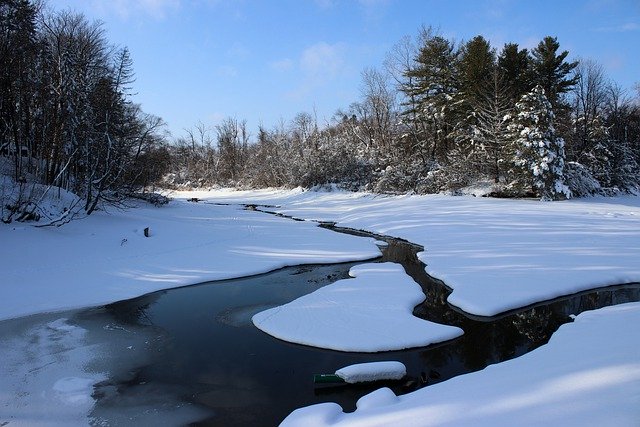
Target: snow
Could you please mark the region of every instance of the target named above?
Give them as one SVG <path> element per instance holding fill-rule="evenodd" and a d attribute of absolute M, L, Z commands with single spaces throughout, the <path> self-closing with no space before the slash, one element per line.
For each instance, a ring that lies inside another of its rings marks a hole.
<path fill-rule="evenodd" d="M 0 224 L 0 259 L 2 263 L 2 285 L 0 289 L 0 320 L 38 313 L 103 304 L 138 296 L 157 290 L 214 280 L 232 278 L 267 272 L 284 266 L 311 263 L 330 263 L 369 259 L 381 255 L 374 240 L 338 234 L 309 223 L 294 223 L 290 220 L 247 211 L 237 206 L 224 206 L 175 200 L 167 206 L 159 208 L 141 204 L 137 208 L 125 211 L 97 212 L 87 218 L 71 222 L 61 227 L 36 228 L 24 223 Z M 151 228 L 150 238 L 143 235 L 145 227 Z"/>
<path fill-rule="evenodd" d="M 454 289 L 447 301 L 474 315 L 489 316 L 537 302 L 602 286 L 640 281 L 640 196 L 577 199 L 559 202 L 481 198 L 468 196 L 453 197 L 444 195 L 414 196 L 382 196 L 363 193 L 332 192 L 318 193 L 297 191 L 285 192 L 272 191 L 252 192 L 218 191 L 207 196 L 220 201 L 236 201 L 248 199 L 280 207 L 267 209 L 300 218 L 336 222 L 338 226 L 360 229 L 402 238 L 424 246 L 425 251 L 418 255 L 426 265 L 427 272 Z"/>
<path fill-rule="evenodd" d="M 130 379 L 131 374 L 148 364 L 150 356 L 161 342 L 161 334 L 156 330 L 132 325 L 127 329 L 111 323 L 113 319 L 106 310 L 94 313 L 83 321 L 77 311 L 42 314 L 0 322 L 0 425 L 34 426 L 141 425 L 185 425 L 206 418 L 207 411 L 176 399 L 175 395 L 161 386 L 149 388 L 143 399 L 134 399 L 120 388 L 120 381 Z M 101 404 L 96 405 L 95 395 L 102 396 Z"/>
<path fill-rule="evenodd" d="M 57 393 L 59 398 L 64 401 L 73 404 L 82 404 L 88 402 L 92 402 L 91 396 L 95 379 L 91 378 L 65 377 L 56 381 L 53 386 L 53 390 Z"/>
<path fill-rule="evenodd" d="M 425 346 L 455 338 L 463 334 L 461 329 L 420 319 L 412 315 L 413 308 L 424 300 L 425 296 L 419 285 L 412 280 L 399 264 L 383 263 L 379 264 L 364 264 L 352 268 L 349 275 L 355 278 L 341 280 L 295 300 L 285 305 L 269 309 L 253 316 L 253 324 L 263 331 L 279 339 L 300 344 L 342 351 L 361 352 L 379 352 Z"/>
<path fill-rule="evenodd" d="M 401 380 L 406 374 L 406 367 L 403 363 L 396 361 L 381 361 L 377 362 L 372 362 L 350 365 L 337 370 L 335 374 L 346 382 L 351 383 L 366 382 L 384 380 Z"/>
<path fill-rule="evenodd" d="M 142 206 L 128 211 L 101 212 L 58 228 L 36 228 L 24 223 L 0 224 L 0 257 L 3 275 L 0 290 L 0 319 L 106 303 L 172 287 L 263 272 L 287 265 L 369 259 L 379 254 L 375 240 L 340 235 L 316 226 L 209 202 L 246 202 L 278 206 L 265 209 L 307 219 L 333 221 L 343 226 L 396 236 L 426 247 L 419 257 L 427 264 L 427 271 L 453 288 L 449 302 L 473 314 L 488 316 L 554 297 L 606 285 L 640 281 L 640 197 L 579 199 L 552 203 L 524 200 L 500 200 L 466 196 L 383 196 L 335 191 L 328 193 L 297 191 L 229 191 L 177 193 L 179 199 L 162 208 Z M 340 406 L 329 402 L 293 412 L 283 425 L 514 425 L 608 425 L 636 425 L 640 417 L 640 338 L 637 327 L 640 320 L 640 302 L 580 314 L 573 323 L 562 326 L 548 344 L 524 356 L 399 397 L 385 387 L 360 399 L 353 414 L 344 414 Z M 60 315 L 49 314 L 50 320 L 38 323 L 30 318 L 7 320 L 20 325 L 18 334 L 0 336 L 0 424 L 10 420 L 11 425 L 84 425 L 93 405 L 92 388 L 106 377 L 100 369 L 86 369 L 102 351 L 85 340 L 85 331 Z M 404 273 L 377 263 L 354 269 L 354 278 L 342 281 L 354 294 L 366 288 L 365 297 L 338 299 L 340 305 L 359 301 L 372 304 L 363 316 L 388 308 L 372 299 L 377 284 L 382 286 L 380 293 L 397 306 L 393 319 L 407 319 L 415 300 L 403 298 L 413 292 L 396 290 L 408 279 Z M 326 319 L 308 307 L 289 317 L 303 330 L 335 322 L 333 339 L 348 340 L 374 351 L 369 340 L 341 331 L 344 323 L 357 325 L 357 320 L 338 322 L 335 311 L 325 310 L 335 317 Z M 402 349 L 410 340 L 402 333 L 384 345 Z M 127 338 L 121 353 L 123 359 L 138 348 Z M 422 326 L 452 328 L 412 318 Z M 273 320 L 291 315 L 283 306 Z M 189 203 L 183 199 L 199 197 L 208 203 Z M 389 317 L 382 316 L 382 327 L 390 327 Z M 300 321 L 304 316 L 315 316 L 313 322 Z M 144 237 L 145 227 L 150 227 L 152 237 Z"/>
<path fill-rule="evenodd" d="M 86 331 L 82 328 L 68 324 L 66 318 L 60 318 L 47 323 L 36 322 L 32 325 L 27 325 L 19 335 L 9 337 L 0 335 L 0 400 L 3 404 L 0 408 L 0 423 L 7 422 L 11 425 L 88 425 L 87 415 L 93 407 L 93 385 L 106 378 L 104 374 L 97 372 L 89 372 L 85 368 L 94 357 L 95 348 L 84 341 Z"/>
<path fill-rule="evenodd" d="M 566 425 L 571 426 L 636 426 L 640 417 L 640 333 L 636 326 L 640 320 L 640 303 L 630 303 L 582 313 L 571 323 L 563 325 L 552 337 L 549 343 L 521 357 L 489 367 L 481 371 L 461 376 L 397 397 L 388 389 L 380 389 L 360 399 L 355 412 L 346 415 L 336 403 L 325 403 L 296 410 L 283 421 L 282 427 L 315 426 L 512 426 Z"/>

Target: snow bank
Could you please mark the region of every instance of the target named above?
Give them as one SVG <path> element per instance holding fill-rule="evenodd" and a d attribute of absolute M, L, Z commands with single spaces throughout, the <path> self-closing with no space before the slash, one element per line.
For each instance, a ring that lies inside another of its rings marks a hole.
<path fill-rule="evenodd" d="M 427 265 L 428 273 L 442 280 L 453 289 L 449 302 L 468 312 L 478 315 L 489 316 L 544 300 L 602 286 L 640 281 L 640 197 L 628 196 L 605 198 L 578 199 L 554 203 L 525 200 L 491 199 L 467 196 L 457 197 L 439 195 L 419 196 L 379 196 L 362 193 L 326 193 L 304 192 L 298 190 L 289 192 L 237 192 L 223 191 L 209 193 L 209 198 L 222 201 L 250 200 L 281 207 L 272 209 L 295 217 L 336 222 L 340 226 L 362 229 L 403 238 L 425 246 L 425 251 L 419 256 Z"/>
<path fill-rule="evenodd" d="M 460 328 L 438 324 L 420 319 L 412 315 L 413 308 L 426 299 L 422 289 L 404 271 L 399 264 L 385 263 L 360 265 L 350 269 L 350 275 L 355 279 L 345 279 L 324 287 L 284 305 L 261 312 L 253 316 L 253 323 L 260 329 L 273 336 L 290 342 L 341 351 L 364 352 L 378 352 L 425 346 L 455 338 L 463 334 Z"/>
<path fill-rule="evenodd" d="M 286 266 L 308 263 L 330 263 L 369 259 L 381 255 L 374 240 L 342 235 L 318 227 L 312 223 L 303 223 L 243 210 L 236 206 L 221 206 L 177 200 L 162 209 L 143 205 L 135 209 L 107 213 L 97 212 L 85 219 L 72 222 L 62 227 L 38 228 L 24 224 L 0 224 L 0 257 L 3 275 L 0 290 L 0 320 L 35 313 L 96 305 L 139 296 L 152 291 L 220 279 L 232 278 L 265 272 Z M 144 230 L 147 226 L 151 229 L 150 237 L 145 237 Z"/>
<path fill-rule="evenodd" d="M 336 371 L 334 374 L 341 378 L 348 383 L 353 383 L 386 380 L 398 380 L 403 378 L 406 374 L 406 367 L 403 363 L 396 361 L 381 361 L 379 362 L 362 363 L 347 366 Z"/>
<path fill-rule="evenodd" d="M 637 326 L 640 322 L 640 303 L 631 303 L 583 313 L 572 323 L 561 326 L 547 345 L 516 359 L 490 366 L 482 371 L 457 377 L 397 398 L 389 389 L 381 389 L 360 399 L 354 413 L 344 414 L 338 404 L 326 403 L 298 409 L 283 421 L 282 427 L 305 426 L 479 426 L 528 426 L 551 425 L 580 426 L 636 426 L 640 417 L 640 333 Z"/>

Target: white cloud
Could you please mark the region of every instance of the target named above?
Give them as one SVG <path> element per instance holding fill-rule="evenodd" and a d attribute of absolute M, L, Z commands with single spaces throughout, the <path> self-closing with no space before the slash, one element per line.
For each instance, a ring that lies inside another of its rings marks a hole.
<path fill-rule="evenodd" d="M 529 36 L 519 43 L 519 48 L 526 48 L 530 50 L 535 49 L 539 44 L 542 39 L 542 37 L 538 36 Z"/>
<path fill-rule="evenodd" d="M 342 43 L 329 44 L 325 42 L 319 42 L 304 49 L 301 54 L 298 63 L 301 77 L 301 81 L 296 88 L 285 95 L 290 98 L 299 99 L 307 96 L 319 88 L 324 86 L 338 78 L 346 72 L 348 68 L 346 58 L 346 45 Z"/>
<path fill-rule="evenodd" d="M 315 79 L 333 78 L 344 66 L 344 45 L 339 43 L 332 45 L 324 42 L 320 42 L 309 47 L 303 51 L 300 61 L 300 67 L 306 75 Z"/>
<path fill-rule="evenodd" d="M 285 72 L 291 70 L 294 66 L 294 61 L 289 58 L 285 58 L 280 60 L 279 60 L 269 63 L 269 66 L 272 70 L 280 72 Z"/>
<path fill-rule="evenodd" d="M 213 112 L 208 115 L 208 119 L 214 126 L 221 123 L 226 117 L 229 117 L 225 113 L 217 111 Z"/>
<path fill-rule="evenodd" d="M 604 65 L 608 71 L 617 71 L 625 68 L 626 62 L 624 57 L 618 54 L 610 54 L 605 57 L 603 66 Z"/>

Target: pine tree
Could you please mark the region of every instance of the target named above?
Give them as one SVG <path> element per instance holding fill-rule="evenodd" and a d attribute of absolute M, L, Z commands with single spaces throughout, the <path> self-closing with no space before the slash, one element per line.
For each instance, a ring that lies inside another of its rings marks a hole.
<path fill-rule="evenodd" d="M 458 63 L 459 73 L 459 86 L 466 99 L 474 100 L 481 99 L 484 97 L 491 85 L 493 71 L 496 65 L 496 58 L 495 53 L 488 41 L 481 36 L 476 36 L 463 46 L 460 59 Z"/>
<path fill-rule="evenodd" d="M 544 200 L 558 200 L 570 197 L 570 192 L 564 181 L 564 141 L 556 135 L 553 123 L 554 116 L 552 107 L 542 87 L 536 86 L 532 91 L 524 95 L 516 105 L 516 112 L 509 127 L 513 140 L 510 148 L 512 159 L 511 180 L 510 188 L 521 194 L 526 194 L 530 191 Z"/>
<path fill-rule="evenodd" d="M 532 52 L 532 64 L 533 78 L 536 85 L 540 85 L 544 90 L 547 98 L 554 109 L 558 109 L 560 102 L 560 96 L 568 91 L 578 82 L 576 77 L 567 77 L 578 64 L 578 62 L 565 62 L 569 51 L 563 51 L 558 54 L 559 44 L 556 37 L 546 36 Z"/>
<path fill-rule="evenodd" d="M 420 129 L 420 134 L 416 135 L 415 147 L 418 154 L 422 157 L 425 164 L 445 158 L 451 143 L 451 134 L 455 124 L 452 107 L 457 87 L 456 63 L 458 59 L 458 53 L 451 41 L 439 36 L 428 36 L 420 48 L 413 68 L 407 70 L 406 77 L 412 82 L 412 86 L 403 88 L 407 97 L 414 100 L 413 110 L 405 111 L 404 116 L 410 120 L 417 122 L 416 129 Z"/>
<path fill-rule="evenodd" d="M 531 64 L 528 49 L 519 49 L 518 44 L 512 43 L 506 43 L 498 57 L 497 64 L 503 80 L 507 86 L 507 90 L 513 105 L 525 94 L 529 92 L 532 88 Z"/>

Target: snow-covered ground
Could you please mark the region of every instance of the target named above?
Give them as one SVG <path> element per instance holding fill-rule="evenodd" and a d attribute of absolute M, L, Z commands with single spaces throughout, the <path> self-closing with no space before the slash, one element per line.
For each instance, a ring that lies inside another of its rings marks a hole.
<path fill-rule="evenodd" d="M 573 323 L 563 325 L 552 337 L 549 343 L 528 354 L 474 373 L 460 376 L 397 398 L 390 389 L 382 388 L 361 398 L 354 413 L 345 414 L 339 405 L 332 403 L 318 404 L 294 411 L 281 425 L 285 427 L 352 426 L 413 426 L 418 427 L 437 426 L 637 426 L 640 421 L 640 335 L 637 326 L 640 321 L 640 303 L 630 303 L 580 314 Z"/>
<path fill-rule="evenodd" d="M 515 307 L 593 287 L 640 280 L 640 198 L 588 199 L 554 203 L 441 196 L 407 196 L 387 197 L 339 192 L 321 193 L 296 191 L 236 192 L 227 191 L 176 193 L 177 200 L 162 208 L 143 206 L 128 211 L 96 214 L 58 228 L 36 228 L 26 224 L 0 225 L 0 258 L 2 278 L 0 289 L 0 319 L 105 303 L 136 296 L 155 290 L 263 272 L 287 265 L 367 259 L 380 254 L 373 240 L 337 234 L 306 222 L 299 222 L 207 202 L 256 203 L 278 205 L 277 211 L 300 218 L 330 221 L 346 226 L 404 238 L 426 247 L 421 256 L 431 274 L 455 289 L 449 302 L 475 314 L 490 315 Z M 630 304 L 580 315 L 577 322 L 563 326 L 548 345 L 523 357 L 398 398 L 384 388 L 362 399 L 354 415 L 343 415 L 340 406 L 328 404 L 295 412 L 286 423 L 329 425 L 338 422 L 366 425 L 406 425 L 406 420 L 424 420 L 424 424 L 503 424 L 543 422 L 598 425 L 605 419 L 619 425 L 636 425 L 640 417 L 639 334 L 640 304 Z M 91 385 L 103 378 L 99 372 L 89 372 L 83 367 L 92 347 L 84 344 L 82 332 L 54 316 L 50 322 L 35 327 L 28 333 L 43 343 L 52 342 L 63 352 L 42 351 L 43 356 L 21 364 L 20 355 L 30 351 L 27 341 L 0 342 L 3 358 L 0 369 L 3 384 L 17 384 L 23 379 L 49 387 L 40 394 L 47 402 L 14 397 L 13 388 L 2 387 L 5 394 L 0 403 L 0 422 L 29 424 L 27 405 L 53 406 L 57 402 L 76 405 L 61 423 L 50 419 L 45 424 L 65 424 L 65 420 L 78 421 L 93 401 L 87 398 Z M 199 196 L 208 203 L 190 203 L 183 199 Z M 374 274 L 368 281 L 373 283 L 382 277 Z M 380 308 L 379 302 L 370 306 L 372 312 Z M 145 227 L 150 228 L 150 237 L 143 236 Z M 355 302 L 346 297 L 340 304 Z M 313 344 L 313 334 L 306 338 Z"/>
<path fill-rule="evenodd" d="M 597 198 L 552 202 L 479 198 L 469 196 L 455 197 L 442 195 L 385 197 L 361 193 L 332 192 L 324 193 L 293 191 L 286 193 L 264 191 L 260 192 L 214 192 L 210 196 L 219 201 L 260 200 L 264 203 L 280 207 L 269 209 L 299 218 L 337 222 L 337 225 L 403 238 L 426 247 L 420 256 L 429 274 L 444 281 L 453 291 L 448 300 L 452 304 L 472 314 L 489 316 L 533 303 L 595 287 L 640 281 L 640 197 Z"/>
<path fill-rule="evenodd" d="M 176 200 L 167 206 L 158 208 L 146 205 L 126 211 L 116 211 L 109 214 L 98 212 L 91 216 L 59 227 L 36 228 L 28 224 L 14 223 L 0 226 L 0 261 L 2 268 L 2 285 L 0 289 L 0 319 L 107 303 L 142 295 L 156 290 L 220 279 L 240 277 L 269 271 L 286 266 L 308 263 L 329 263 L 368 259 L 381 255 L 373 240 L 337 234 L 310 223 L 294 223 L 290 220 L 244 210 L 237 206 L 224 206 Z M 149 227 L 151 237 L 145 237 L 144 230 Z"/>

